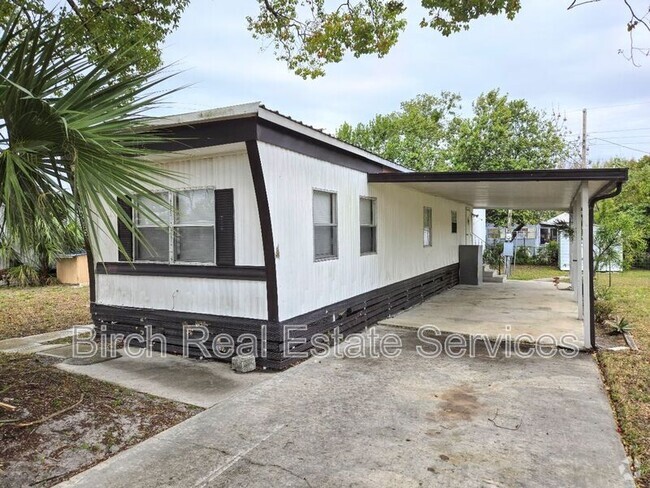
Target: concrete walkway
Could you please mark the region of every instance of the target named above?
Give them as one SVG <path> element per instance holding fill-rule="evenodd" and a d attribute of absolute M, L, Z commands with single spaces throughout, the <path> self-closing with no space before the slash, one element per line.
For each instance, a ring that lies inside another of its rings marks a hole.
<path fill-rule="evenodd" d="M 160 352 L 153 351 L 147 352 L 151 357 L 145 357 L 145 349 L 134 349 L 133 353 L 141 353 L 143 357 L 135 357 L 135 354 L 127 354 L 121 348 L 121 357 L 104 362 L 86 365 L 75 365 L 64 362 L 56 365 L 62 370 L 91 377 L 112 383 L 141 392 L 205 408 L 210 407 L 227 398 L 259 383 L 273 378 L 273 374 L 264 372 L 254 372 L 246 374 L 235 374 L 228 363 L 206 360 L 202 361 L 169 354 L 162 356 Z"/>
<path fill-rule="evenodd" d="M 51 342 L 74 336 L 76 331 L 77 335 L 93 329 L 94 325 L 81 325 L 59 331 L 51 332 L 40 334 L 17 338 L 6 339 L 0 341 L 0 352 L 11 353 L 16 353 L 31 354 L 61 348 L 61 344 L 51 344 Z"/>
<path fill-rule="evenodd" d="M 502 349 L 493 357 L 481 346 L 473 357 L 454 359 L 447 356 L 425 358 L 415 352 L 419 343 L 414 330 L 376 327 L 381 337 L 391 334 L 400 339 L 403 353 L 393 358 L 337 358 L 333 350 L 326 359 L 312 359 L 252 387 L 65 482 L 61 487 L 192 487 L 411 487 L 562 486 L 600 488 L 634 487 L 626 459 L 596 364 L 588 354 L 570 360 L 557 354 L 551 358 L 507 358 Z M 376 346 L 380 337 L 370 342 Z"/>
<path fill-rule="evenodd" d="M 584 334 L 582 321 L 577 318 L 578 311 L 573 292 L 569 291 L 563 282 L 558 289 L 549 281 L 508 281 L 504 283 L 484 283 L 480 286 L 461 285 L 429 299 L 425 302 L 393 317 L 380 321 L 381 325 L 416 328 L 426 325 L 432 325 L 445 332 L 467 335 L 484 335 L 493 340 L 508 335 L 513 338 L 523 337 L 526 342 L 536 342 L 559 345 L 564 337 L 564 345 L 573 345 L 584 348 Z"/>

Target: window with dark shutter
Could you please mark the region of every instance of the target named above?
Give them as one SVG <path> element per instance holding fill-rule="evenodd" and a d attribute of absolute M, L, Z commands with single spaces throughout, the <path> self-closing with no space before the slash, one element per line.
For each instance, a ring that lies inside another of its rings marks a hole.
<path fill-rule="evenodd" d="M 133 259 L 133 234 L 127 225 L 118 218 L 117 221 L 117 227 L 118 237 L 124 250 L 126 255 L 118 249 L 118 261 L 128 261 L 129 259 Z M 129 219 L 133 219 L 133 210 L 129 200 L 122 198 L 117 198 L 118 203 Z"/>
<path fill-rule="evenodd" d="M 235 242 L 234 219 L 234 198 L 233 189 L 224 189 L 222 190 L 215 190 L 215 216 L 216 238 L 216 264 L 219 266 L 235 266 Z"/>

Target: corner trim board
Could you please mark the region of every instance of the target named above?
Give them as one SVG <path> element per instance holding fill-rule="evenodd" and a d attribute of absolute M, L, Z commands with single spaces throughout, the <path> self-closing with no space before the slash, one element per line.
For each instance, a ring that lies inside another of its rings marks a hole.
<path fill-rule="evenodd" d="M 266 275 L 267 301 L 267 317 L 270 322 L 277 322 L 279 315 L 277 281 L 274 240 L 268 199 L 258 144 L 256 140 L 250 140 L 245 142 L 254 186 L 260 222 Z"/>

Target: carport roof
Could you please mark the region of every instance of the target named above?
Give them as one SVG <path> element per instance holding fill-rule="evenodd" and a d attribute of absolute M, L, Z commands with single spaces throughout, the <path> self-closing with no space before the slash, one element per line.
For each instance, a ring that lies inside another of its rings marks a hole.
<path fill-rule="evenodd" d="M 549 210 L 568 210 L 582 183 L 587 182 L 590 198 L 603 194 L 616 185 L 627 180 L 627 169 L 621 168 L 596 169 L 566 169 L 511 171 L 465 172 L 428 172 L 368 174 L 368 182 L 372 184 L 398 184 L 449 199 L 462 202 L 477 208 Z"/>

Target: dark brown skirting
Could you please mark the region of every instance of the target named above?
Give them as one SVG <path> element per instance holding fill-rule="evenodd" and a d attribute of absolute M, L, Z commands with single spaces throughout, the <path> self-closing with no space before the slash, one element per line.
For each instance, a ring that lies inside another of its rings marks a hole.
<path fill-rule="evenodd" d="M 239 280 L 260 281 L 266 281 L 266 270 L 264 266 L 224 266 L 202 265 L 191 265 L 156 263 L 99 262 L 96 266 L 96 274 L 144 276 L 205 278 Z"/>
<path fill-rule="evenodd" d="M 308 325 L 305 331 L 292 331 L 291 339 L 307 339 L 306 343 L 293 347 L 291 351 L 306 351 L 311 349 L 310 338 L 316 334 L 329 332 L 338 327 L 342 336 L 374 324 L 378 321 L 415 305 L 458 284 L 458 264 L 454 264 L 362 294 L 282 322 L 268 322 L 262 320 L 171 311 L 131 308 L 92 304 L 93 321 L 98 328 L 105 326 L 105 333 L 138 333 L 144 335 L 146 325 L 151 325 L 151 333 L 160 333 L 166 337 L 168 353 L 182 353 L 183 337 L 183 325 L 204 324 L 208 329 L 210 343 L 217 334 L 226 333 L 236 338 L 245 333 L 251 333 L 261 341 L 262 326 L 266 323 L 266 358 L 258 357 L 258 364 L 273 369 L 283 369 L 301 360 L 285 357 L 283 329 L 290 325 Z M 189 356 L 200 357 L 202 352 L 197 348 L 189 347 Z"/>

